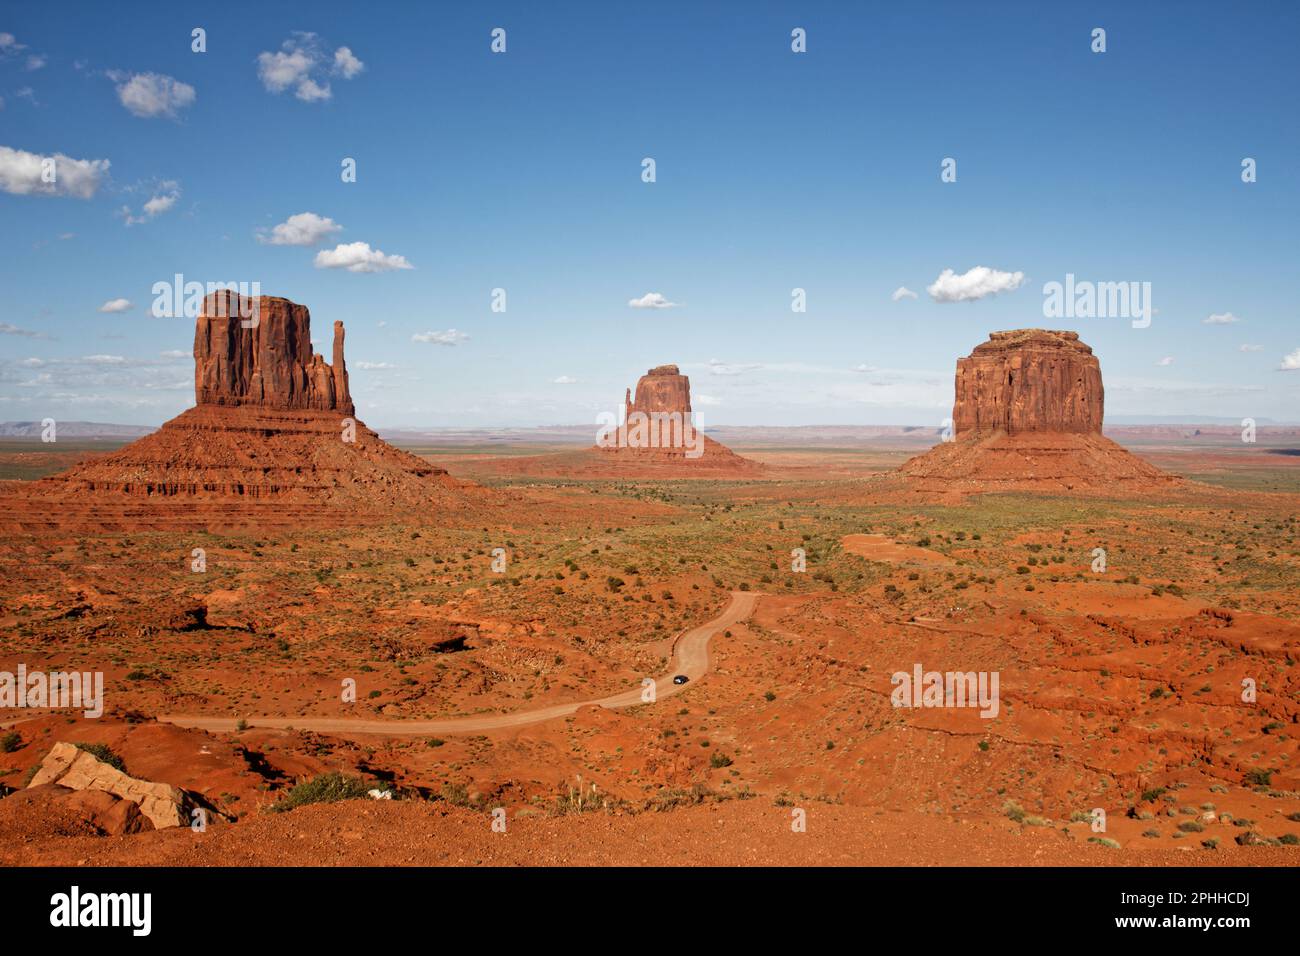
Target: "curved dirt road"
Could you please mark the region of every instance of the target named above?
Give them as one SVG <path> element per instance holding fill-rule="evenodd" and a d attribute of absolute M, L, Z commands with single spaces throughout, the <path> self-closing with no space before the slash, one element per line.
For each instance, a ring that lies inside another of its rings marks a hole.
<path fill-rule="evenodd" d="M 462 734 L 526 725 L 572 714 L 581 707 L 593 704 L 609 708 L 622 708 L 641 704 L 642 687 L 637 687 L 610 696 L 491 716 L 421 720 L 315 717 L 244 717 L 248 727 L 304 730 L 325 733 L 368 733 L 390 735 Z M 694 682 L 706 673 L 709 665 L 708 644 L 713 634 L 749 617 L 758 601 L 759 593 L 735 591 L 730 603 L 717 618 L 684 633 L 675 646 L 668 672 L 655 680 L 657 699 L 672 696 L 690 685 L 676 685 L 671 682 L 674 675 L 683 673 Z M 175 715 L 160 715 L 157 720 L 179 726 L 217 732 L 236 731 L 236 718 Z"/>

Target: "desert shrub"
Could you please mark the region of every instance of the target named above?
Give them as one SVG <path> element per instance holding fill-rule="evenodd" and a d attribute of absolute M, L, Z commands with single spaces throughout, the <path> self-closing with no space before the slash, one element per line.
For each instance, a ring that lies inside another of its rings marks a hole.
<path fill-rule="evenodd" d="M 7 753 L 11 753 L 15 751 L 20 747 L 22 740 L 21 735 L 15 731 L 11 731 L 0 735 L 0 752 Z"/>
<path fill-rule="evenodd" d="M 1271 771 L 1260 769 L 1252 769 L 1245 774 L 1244 778 L 1244 782 L 1253 786 L 1266 786 L 1270 785 L 1271 779 Z"/>
<path fill-rule="evenodd" d="M 310 804 L 339 802 L 343 800 L 367 798 L 369 789 L 385 789 L 384 785 L 373 785 L 357 777 L 346 776 L 338 771 L 333 771 L 296 784 L 279 802 L 269 807 L 270 811 L 281 812 L 292 810 L 298 807 Z"/>
<path fill-rule="evenodd" d="M 712 768 L 717 769 L 723 768 L 732 765 L 733 761 L 729 756 L 720 752 L 715 752 L 710 759 L 710 764 Z"/>

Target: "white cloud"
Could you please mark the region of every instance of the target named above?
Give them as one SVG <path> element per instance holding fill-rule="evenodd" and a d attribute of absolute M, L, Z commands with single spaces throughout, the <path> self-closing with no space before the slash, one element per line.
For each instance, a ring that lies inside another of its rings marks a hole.
<path fill-rule="evenodd" d="M 1173 365 L 1175 360 L 1172 356 L 1167 356 L 1158 360 L 1155 364 L 1161 367 L 1165 367 Z"/>
<path fill-rule="evenodd" d="M 853 370 L 857 372 L 864 373 L 878 371 L 878 367 L 870 366 L 864 363 L 855 366 Z"/>
<path fill-rule="evenodd" d="M 333 234 L 341 231 L 343 227 L 327 217 L 323 217 L 311 212 L 304 212 L 291 216 L 284 222 L 273 227 L 268 238 L 264 233 L 258 236 L 259 241 L 265 244 L 296 246 L 305 246 L 316 245 Z"/>
<path fill-rule="evenodd" d="M 628 305 L 633 308 L 643 308 L 662 309 L 676 307 L 677 303 L 670 302 L 661 293 L 653 292 L 649 292 L 639 298 L 629 300 Z"/>
<path fill-rule="evenodd" d="M 998 293 L 1015 290 L 1024 283 L 1024 275 L 1022 271 L 1008 272 L 978 265 L 959 276 L 951 269 L 944 269 L 934 283 L 927 287 L 927 292 L 936 302 L 974 301 Z"/>
<path fill-rule="evenodd" d="M 82 361 L 94 365 L 117 365 L 126 362 L 125 357 L 116 355 L 106 354 L 96 354 L 83 357 Z"/>
<path fill-rule="evenodd" d="M 1279 370 L 1293 371 L 1294 370 L 1300 370 L 1300 348 L 1299 348 L 1283 357 Z"/>
<path fill-rule="evenodd" d="M 354 367 L 364 370 L 389 370 L 398 369 L 397 365 L 385 362 L 360 361 L 354 363 Z"/>
<path fill-rule="evenodd" d="M 328 83 L 320 84 L 308 77 L 299 83 L 295 92 L 295 97 L 305 102 L 315 102 L 332 99 L 332 91 Z"/>
<path fill-rule="evenodd" d="M 425 343 L 430 343 L 443 346 L 456 346 L 470 338 L 470 336 L 453 328 L 445 331 L 431 331 L 423 333 L 412 334 L 412 342 Z"/>
<path fill-rule="evenodd" d="M 579 381 L 575 378 L 567 375 L 563 375 L 553 379 L 553 384 L 565 385 L 576 384 Z"/>
<path fill-rule="evenodd" d="M 259 79 L 270 93 L 281 94 L 292 87 L 296 98 L 306 102 L 328 101 L 332 96 L 332 90 L 326 76 L 330 73 L 349 81 L 363 71 L 366 65 L 345 46 L 338 47 L 331 58 L 325 52 L 317 35 L 309 32 L 299 32 L 284 41 L 279 52 L 260 52 L 257 59 Z"/>
<path fill-rule="evenodd" d="M 133 115 L 144 118 L 163 117 L 175 118 L 178 111 L 193 104 L 196 98 L 195 88 L 166 75 L 152 73 L 132 74 L 116 87 L 120 103 Z M 121 74 L 110 74 L 115 80 L 121 78 Z"/>
<path fill-rule="evenodd" d="M 119 213 L 124 219 L 127 226 L 131 226 L 144 223 L 172 209 L 179 200 L 181 193 L 178 182 L 168 180 L 155 185 L 156 193 L 142 205 L 141 215 L 133 215 L 128 205 L 120 208 Z"/>
<path fill-rule="evenodd" d="M 354 242 L 349 244 L 338 244 L 334 250 L 322 250 L 317 253 L 314 263 L 317 268 L 342 268 L 355 273 L 372 273 L 413 268 L 402 255 L 388 255 L 377 249 L 372 250 L 367 242 Z"/>
<path fill-rule="evenodd" d="M 340 74 L 346 79 L 351 79 L 364 70 L 366 66 L 352 52 L 348 46 L 338 47 L 334 54 L 334 69 L 336 73 Z"/>
<path fill-rule="evenodd" d="M 171 350 L 167 350 L 159 353 L 161 357 L 165 358 L 174 359 L 187 358 L 192 357 L 192 352 L 176 349 Z"/>
<path fill-rule="evenodd" d="M 1242 352 L 1258 352 L 1263 350 L 1263 345 L 1247 344 L 1243 344 L 1238 348 Z"/>
<path fill-rule="evenodd" d="M 13 34 L 5 32 L 0 32 L 0 55 L 7 55 L 25 50 L 27 45 L 17 43 L 16 38 Z"/>
<path fill-rule="evenodd" d="M 904 298 L 909 298 L 914 299 L 918 298 L 917 294 L 904 286 L 899 286 L 891 295 L 891 300 L 896 302 Z"/>
<path fill-rule="evenodd" d="M 692 396 L 693 404 L 703 407 L 715 407 L 723 404 L 721 399 L 715 397 L 710 395 L 698 393 Z"/>
<path fill-rule="evenodd" d="M 278 94 L 288 88 L 305 81 L 314 64 L 311 56 L 305 51 L 298 49 L 287 49 L 281 52 L 263 52 L 258 55 L 259 77 L 268 91 Z M 285 41 L 284 47 L 289 48 L 293 41 Z"/>
<path fill-rule="evenodd" d="M 93 198 L 110 166 L 110 161 L 105 159 L 89 160 L 76 160 L 59 153 L 46 157 L 0 145 L 0 190 L 17 195 L 65 196 L 83 199 Z M 53 158 L 54 182 L 44 182 L 42 161 L 47 158 Z"/>
<path fill-rule="evenodd" d="M 1212 325 L 1222 325 L 1239 323 L 1242 320 L 1230 312 L 1212 314 L 1203 320 L 1203 324 Z"/>
<path fill-rule="evenodd" d="M 116 298 L 105 301 L 97 310 L 102 313 L 119 313 L 127 311 L 133 305 L 130 301 L 124 298 Z"/>
<path fill-rule="evenodd" d="M 41 54 L 34 54 L 28 56 L 25 63 L 25 70 L 32 72 L 42 69 L 47 64 L 47 59 L 45 55 Z"/>
<path fill-rule="evenodd" d="M 147 201 L 143 208 L 145 215 L 151 218 L 171 209 L 177 201 L 180 196 L 176 193 L 172 193 L 167 195 L 156 196 Z"/>

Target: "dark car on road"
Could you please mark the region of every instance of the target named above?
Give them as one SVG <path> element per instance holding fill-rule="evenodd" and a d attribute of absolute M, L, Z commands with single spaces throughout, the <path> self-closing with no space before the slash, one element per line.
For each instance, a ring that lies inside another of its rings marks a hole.
<path fill-rule="evenodd" d="M 686 683 L 690 680 L 686 675 L 678 674 L 673 677 L 673 683 L 677 685 L 681 685 Z"/>

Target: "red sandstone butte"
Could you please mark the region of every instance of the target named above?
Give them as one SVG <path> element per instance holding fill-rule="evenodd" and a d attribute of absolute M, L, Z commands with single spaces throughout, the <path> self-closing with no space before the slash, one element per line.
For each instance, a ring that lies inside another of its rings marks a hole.
<path fill-rule="evenodd" d="M 681 374 L 677 366 L 669 364 L 652 368 L 637 381 L 634 401 L 630 388 L 625 398 L 625 422 L 635 411 L 647 414 L 658 412 L 677 413 L 688 416 L 692 413 L 689 378 Z"/>
<path fill-rule="evenodd" d="M 958 438 L 970 432 L 986 433 L 1060 432 L 1101 434 L 1104 394 L 1099 361 L 1090 347 L 1080 341 L 1077 332 L 1030 329 L 990 333 L 990 339 L 957 362 L 955 403 L 953 411 L 954 429 Z"/>
<path fill-rule="evenodd" d="M 649 369 L 637 382 L 635 390 L 627 389 L 624 401 L 624 423 L 598 448 L 604 462 L 647 467 L 654 473 L 667 472 L 713 477 L 762 470 L 761 464 L 740 456 L 694 427 L 690 394 L 690 381 L 673 363 Z M 658 447 L 636 447 L 637 425 L 633 416 L 662 421 L 664 416 L 679 416 L 685 441 L 683 448 L 676 443 Z M 692 443 L 703 451 L 697 455 L 687 454 Z"/>
<path fill-rule="evenodd" d="M 1099 360 L 1075 332 L 1026 329 L 994 332 L 968 356 L 957 360 L 953 422 L 955 441 L 946 442 L 905 463 L 900 470 L 903 477 L 933 491 L 972 491 L 1006 489 L 1049 490 L 1124 490 L 1167 486 L 1176 480 L 1102 435 L 1104 393 Z"/>
<path fill-rule="evenodd" d="M 202 314 L 197 318 L 194 343 L 196 404 L 251 406 L 286 410 L 303 409 L 336 410 L 345 415 L 354 415 L 344 358 L 344 323 L 334 322 L 333 367 L 312 351 L 309 310 L 282 297 L 261 296 L 252 303 L 228 291 L 220 291 L 206 297 Z"/>
<path fill-rule="evenodd" d="M 110 527 L 232 526 L 257 511 L 259 523 L 338 521 L 337 507 L 327 516 L 320 505 L 345 506 L 349 514 L 381 513 L 394 508 L 421 509 L 453 507 L 470 512 L 488 493 L 386 443 L 355 417 L 345 364 L 343 323 L 334 322 L 333 365 L 311 350 L 309 309 L 279 297 L 237 300 L 225 291 L 207 297 L 195 328 L 195 405 L 148 435 L 110 454 L 95 456 L 62 473 L 23 486 L 8 500 L 10 524 L 33 528 L 68 522 Z"/>

